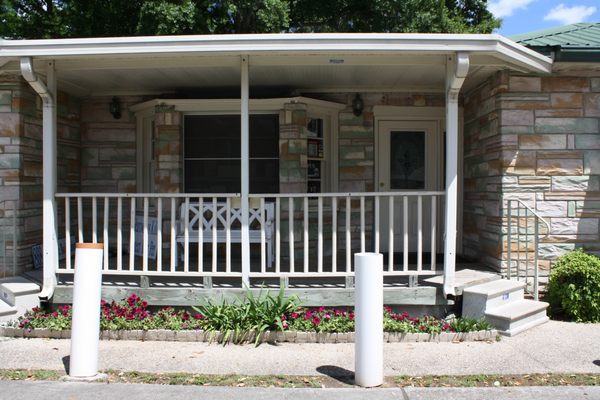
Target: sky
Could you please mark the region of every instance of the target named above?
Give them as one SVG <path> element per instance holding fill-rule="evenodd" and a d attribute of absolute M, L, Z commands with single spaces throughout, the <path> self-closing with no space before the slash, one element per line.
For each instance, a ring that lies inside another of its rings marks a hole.
<path fill-rule="evenodd" d="M 488 0 L 488 7 L 495 16 L 503 20 L 502 27 L 496 32 L 506 36 L 531 32 L 538 30 L 566 25 L 581 22 L 600 22 L 600 0 Z"/>

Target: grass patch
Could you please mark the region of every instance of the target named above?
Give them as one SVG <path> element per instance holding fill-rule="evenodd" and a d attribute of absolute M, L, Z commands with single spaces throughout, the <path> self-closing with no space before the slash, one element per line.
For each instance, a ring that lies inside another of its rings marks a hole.
<path fill-rule="evenodd" d="M 0 380 L 39 380 L 52 381 L 60 379 L 65 373 L 61 371 L 51 370 L 37 370 L 15 369 L 0 369 Z"/>
<path fill-rule="evenodd" d="M 130 372 L 114 370 L 102 371 L 107 374 L 109 383 L 214 386 L 239 387 L 248 387 L 309 388 L 323 388 L 352 387 L 353 376 L 334 377 L 323 375 L 314 376 L 276 375 L 239 375 L 235 374 L 221 375 L 215 375 L 184 373 L 162 373 Z M 600 374 L 534 374 L 512 375 L 481 375 L 400 376 L 396 377 L 386 377 L 384 387 L 485 387 L 552 386 L 600 386 Z M 0 380 L 32 380 L 55 381 L 64 376 L 64 371 L 46 370 L 0 369 Z"/>
<path fill-rule="evenodd" d="M 600 386 L 600 374 L 535 374 L 513 375 L 488 375 L 482 374 L 480 375 L 450 376 L 449 375 L 435 376 L 424 376 L 420 377 L 402 376 L 393 378 L 395 384 L 399 386 L 432 387 L 495 387 L 500 386 L 507 387 L 530 386 Z"/>
<path fill-rule="evenodd" d="M 323 377 L 310 376 L 260 375 L 255 376 L 249 375 L 211 375 L 184 373 L 164 373 L 122 372 L 110 370 L 106 372 L 109 377 L 109 382 L 114 383 L 133 383 L 148 384 L 181 385 L 218 386 L 241 387 L 270 387 L 293 388 L 319 388 L 323 387 Z"/>

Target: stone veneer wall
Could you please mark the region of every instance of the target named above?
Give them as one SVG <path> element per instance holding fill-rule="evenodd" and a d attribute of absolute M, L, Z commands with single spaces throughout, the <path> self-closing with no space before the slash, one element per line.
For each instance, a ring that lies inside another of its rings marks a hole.
<path fill-rule="evenodd" d="M 17 207 L 16 223 L 17 263 L 14 273 L 19 274 L 32 266 L 32 257 L 31 246 L 42 243 L 42 103 L 39 97 L 19 75 L 2 74 L 0 78 L 0 221 L 2 232 L 8 232 L 8 258 L 6 268 L 0 261 L 0 276 L 13 275 L 12 260 L 12 238 L 13 208 Z M 78 192 L 80 188 L 80 132 L 79 128 L 80 104 L 75 98 L 58 93 L 57 166 L 58 191 L 69 191 Z"/>
<path fill-rule="evenodd" d="M 121 193 L 136 192 L 136 120 L 134 115 L 128 112 L 128 108 L 132 105 L 142 102 L 144 98 L 131 96 L 127 97 L 119 97 L 121 103 L 122 115 L 120 119 L 116 119 L 109 113 L 109 107 L 112 97 L 96 97 L 84 100 L 82 104 L 81 115 L 81 129 L 82 133 L 81 142 L 82 161 L 81 170 L 81 192 Z"/>
<path fill-rule="evenodd" d="M 549 268 L 552 260 L 566 251 L 579 247 L 598 253 L 600 247 L 600 75 L 563 76 L 558 74 L 544 77 L 511 75 L 500 72 L 465 97 L 465 159 L 464 246 L 467 254 L 502 269 L 506 253 L 506 241 L 502 233 L 503 216 L 506 212 L 502 198 L 520 198 L 551 223 L 551 233 L 541 242 L 542 268 Z"/>
<path fill-rule="evenodd" d="M 183 118 L 181 113 L 168 108 L 157 107 L 154 121 L 154 155 L 155 165 L 154 178 L 155 192 L 160 193 L 177 193 L 183 191 L 183 149 L 182 145 L 183 141 Z"/>

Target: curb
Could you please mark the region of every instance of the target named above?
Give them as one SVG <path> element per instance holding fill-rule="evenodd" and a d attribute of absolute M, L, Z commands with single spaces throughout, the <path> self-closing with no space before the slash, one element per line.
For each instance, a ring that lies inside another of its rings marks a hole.
<path fill-rule="evenodd" d="M 158 330 L 128 330 L 100 331 L 100 340 L 123 340 L 156 341 L 203 342 L 213 342 L 222 343 L 225 335 L 221 332 L 209 332 L 198 330 L 184 330 L 178 331 L 162 329 Z M 402 333 L 384 332 L 383 337 L 385 343 L 415 342 L 461 342 L 484 341 L 495 341 L 497 336 L 497 330 L 461 333 L 451 333 L 443 332 L 438 334 L 416 333 Z M 342 333 L 293 332 L 265 331 L 257 343 L 327 343 L 331 344 L 340 343 L 355 343 L 355 332 Z M 0 336 L 19 338 L 36 338 L 69 339 L 71 335 L 71 330 L 35 329 L 31 330 L 9 327 L 0 327 Z M 255 333 L 251 332 L 237 338 L 232 331 L 228 341 L 254 343 L 256 339 Z"/>

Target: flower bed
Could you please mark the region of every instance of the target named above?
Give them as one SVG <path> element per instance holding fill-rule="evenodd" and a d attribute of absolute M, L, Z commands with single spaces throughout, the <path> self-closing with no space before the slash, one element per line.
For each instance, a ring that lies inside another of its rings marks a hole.
<path fill-rule="evenodd" d="M 285 300 L 281 292 L 278 297 L 266 296 L 250 297 L 239 303 L 208 303 L 191 311 L 166 307 L 152 313 L 146 301 L 134 294 L 121 301 L 101 302 L 100 318 L 101 338 L 107 339 L 201 341 L 234 342 L 291 342 L 302 343 L 311 342 L 344 343 L 354 341 L 354 311 L 331 308 L 305 308 L 297 306 L 293 300 Z M 457 318 L 444 320 L 432 317 L 411 317 L 406 313 L 395 313 L 388 307 L 384 307 L 384 339 L 389 342 L 408 341 L 438 341 L 493 340 L 496 335 L 491 325 L 485 321 Z M 46 312 L 39 308 L 32 309 L 11 326 L 3 328 L 0 334 L 5 336 L 70 338 L 72 308 L 65 304 L 53 312 Z"/>

